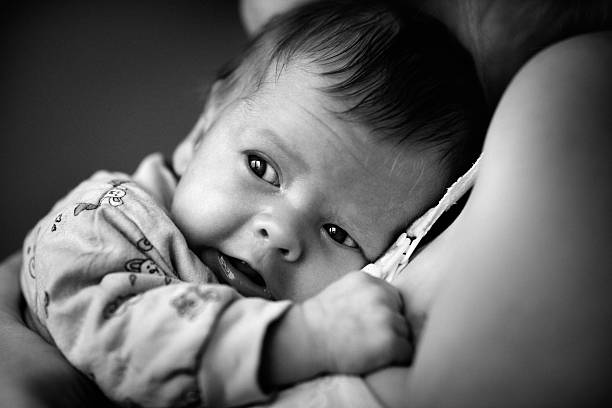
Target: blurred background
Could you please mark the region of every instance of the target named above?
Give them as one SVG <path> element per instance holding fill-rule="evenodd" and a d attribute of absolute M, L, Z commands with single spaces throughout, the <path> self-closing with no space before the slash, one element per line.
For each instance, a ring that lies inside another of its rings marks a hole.
<path fill-rule="evenodd" d="M 160 151 L 170 156 L 174 146 L 191 130 L 201 110 L 206 89 L 220 66 L 238 52 L 246 42 L 246 36 L 239 22 L 237 1 L 233 0 L 163 1 L 15 1 L 0 1 L 0 170 L 3 192 L 0 207 L 0 255 L 2 259 L 19 248 L 27 231 L 61 197 L 71 188 L 98 169 L 132 172 L 140 160 L 150 152 Z"/>

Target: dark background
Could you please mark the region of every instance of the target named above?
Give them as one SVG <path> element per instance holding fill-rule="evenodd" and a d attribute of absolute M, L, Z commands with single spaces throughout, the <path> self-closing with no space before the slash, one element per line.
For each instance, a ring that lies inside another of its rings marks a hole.
<path fill-rule="evenodd" d="M 239 51 L 247 39 L 240 25 L 236 0 L 168 1 L 98 1 L 56 1 L 50 2 L 18 1 L 0 2 L 0 170 L 2 190 L 0 209 L 0 259 L 20 248 L 24 235 L 49 208 L 72 187 L 98 169 L 132 172 L 140 160 L 150 152 L 160 151 L 170 156 L 175 145 L 189 132 L 201 110 L 206 88 L 220 66 Z"/>

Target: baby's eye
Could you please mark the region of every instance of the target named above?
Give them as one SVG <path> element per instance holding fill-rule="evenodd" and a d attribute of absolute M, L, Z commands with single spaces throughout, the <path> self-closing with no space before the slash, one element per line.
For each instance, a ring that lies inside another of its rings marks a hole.
<path fill-rule="evenodd" d="M 336 225 L 332 224 L 325 224 L 323 227 L 326 233 L 335 241 L 341 244 L 351 248 L 359 248 L 359 246 L 353 238 L 343 229 Z"/>
<path fill-rule="evenodd" d="M 253 154 L 247 155 L 248 165 L 251 170 L 256 176 L 269 183 L 275 186 L 280 186 L 279 177 L 275 169 L 264 159 L 257 155 Z"/>

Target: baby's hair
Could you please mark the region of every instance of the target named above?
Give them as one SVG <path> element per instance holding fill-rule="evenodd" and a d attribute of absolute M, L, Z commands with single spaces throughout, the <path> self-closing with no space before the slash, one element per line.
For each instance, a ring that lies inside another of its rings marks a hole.
<path fill-rule="evenodd" d="M 408 9 L 393 2 L 375 1 L 325 0 L 308 4 L 272 19 L 251 42 L 241 58 L 226 67 L 219 75 L 219 93 L 231 99 L 253 93 L 271 79 L 277 78 L 291 64 L 301 67 L 307 66 L 308 71 L 326 78 L 328 85 L 320 89 L 327 95 L 342 102 L 348 108 L 337 113 L 342 119 L 359 122 L 372 129 L 374 133 L 393 143 L 436 150 L 454 178 L 466 170 L 477 156 L 484 133 L 486 114 L 483 95 L 470 56 L 440 23 L 414 9 Z"/>

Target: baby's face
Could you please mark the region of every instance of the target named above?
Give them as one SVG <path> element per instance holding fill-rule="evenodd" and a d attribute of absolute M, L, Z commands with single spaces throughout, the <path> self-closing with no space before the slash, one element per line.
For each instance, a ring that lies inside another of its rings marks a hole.
<path fill-rule="evenodd" d="M 311 296 L 349 271 L 359 269 L 380 255 L 408 222 L 418 215 L 443 192 L 445 176 L 433 154 L 395 145 L 370 135 L 366 127 L 341 120 L 327 109 L 331 107 L 329 99 L 313 88 L 318 83 L 309 75 L 295 70 L 281 76 L 277 83 L 267 84 L 253 97 L 232 102 L 222 110 L 194 150 L 193 156 L 177 188 L 172 207 L 173 217 L 194 250 L 216 274 L 220 280 L 229 284 L 245 295 L 301 300 Z"/>

